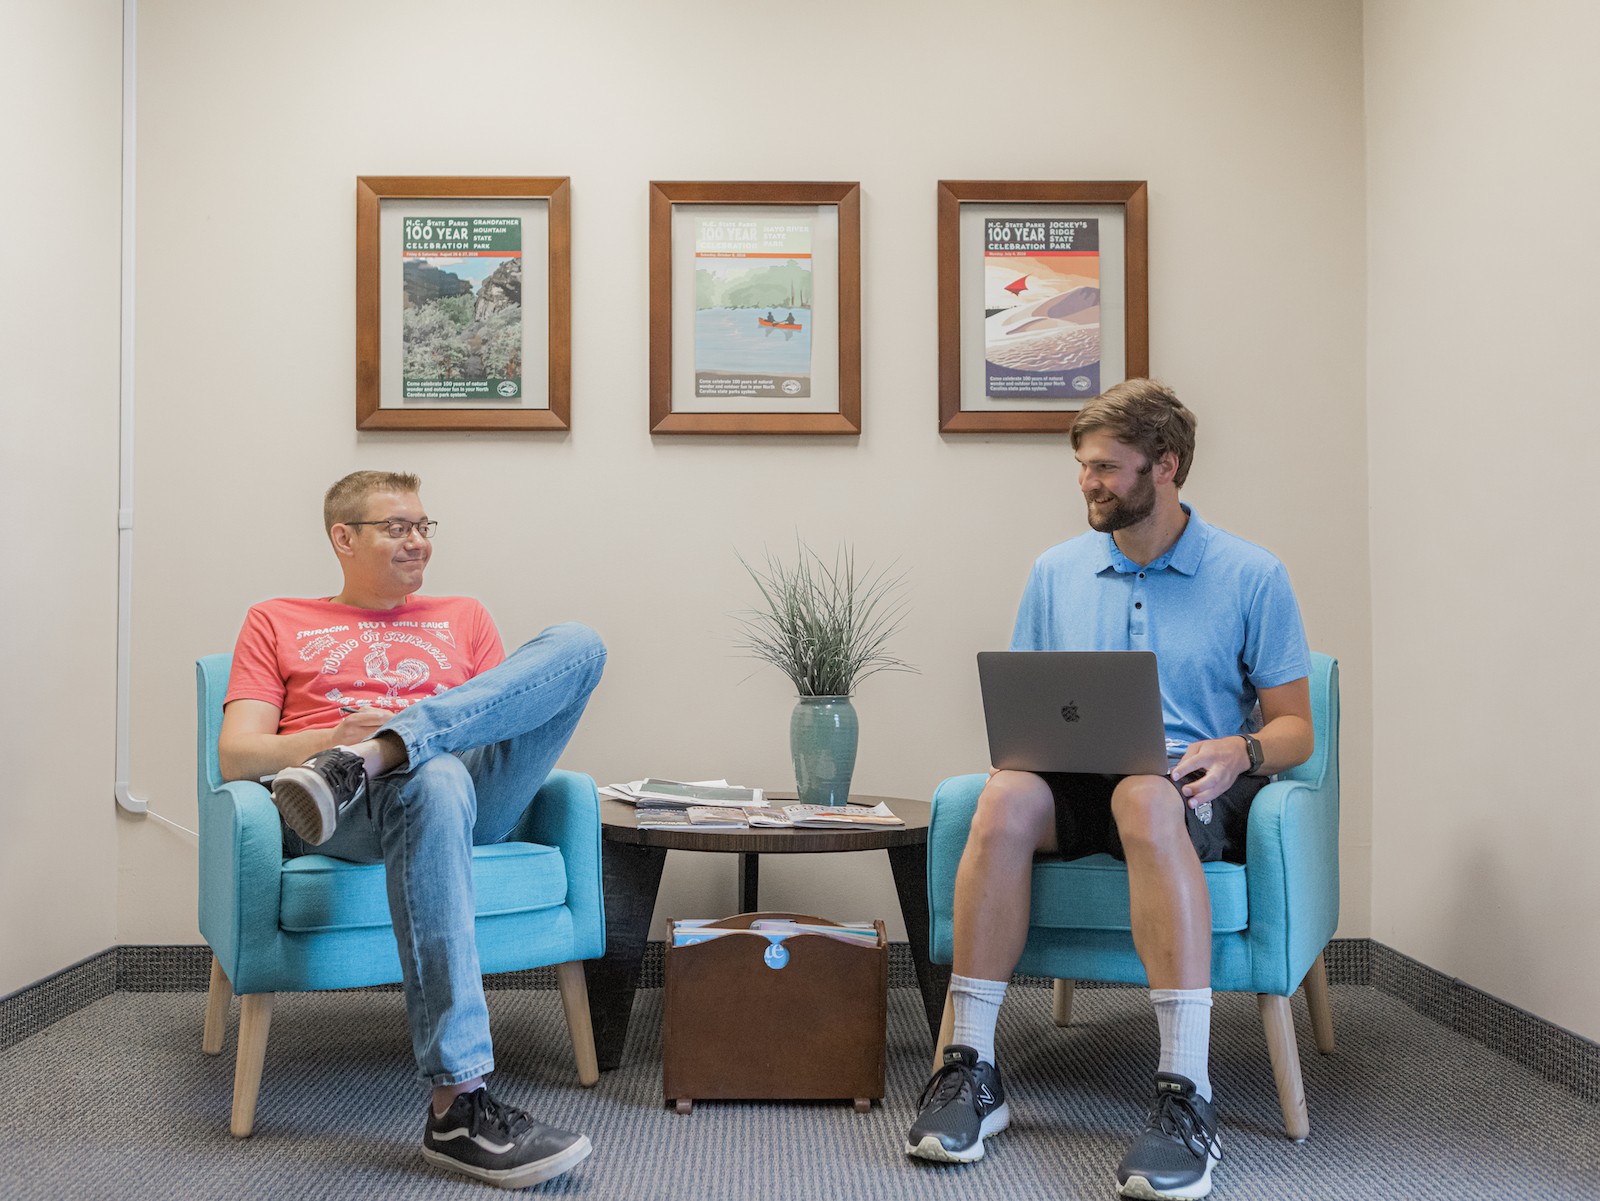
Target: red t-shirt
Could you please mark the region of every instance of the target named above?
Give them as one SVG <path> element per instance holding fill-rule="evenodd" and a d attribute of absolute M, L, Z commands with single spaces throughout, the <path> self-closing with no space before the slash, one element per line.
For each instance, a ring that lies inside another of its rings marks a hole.
<path fill-rule="evenodd" d="M 391 610 L 369 611 L 323 599 L 279 598 L 251 606 L 237 641 L 225 704 L 238 699 L 262 700 L 280 709 L 279 734 L 334 726 L 353 708 L 372 707 L 396 711 L 456 686 L 499 664 L 505 657 L 499 634 L 483 605 L 469 597 L 428 597 L 417 595 Z"/>

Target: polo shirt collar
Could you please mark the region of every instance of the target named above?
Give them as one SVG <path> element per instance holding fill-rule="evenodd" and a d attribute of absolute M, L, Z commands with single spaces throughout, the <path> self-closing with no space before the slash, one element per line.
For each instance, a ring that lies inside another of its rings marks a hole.
<path fill-rule="evenodd" d="M 1100 534 L 1101 563 L 1096 573 L 1112 570 L 1122 574 L 1133 573 L 1143 570 L 1148 573 L 1170 568 L 1186 576 L 1193 576 L 1200 565 L 1212 528 L 1200 518 L 1188 503 L 1179 502 L 1189 519 L 1184 531 L 1170 549 L 1143 569 L 1120 552 L 1111 533 Z"/>

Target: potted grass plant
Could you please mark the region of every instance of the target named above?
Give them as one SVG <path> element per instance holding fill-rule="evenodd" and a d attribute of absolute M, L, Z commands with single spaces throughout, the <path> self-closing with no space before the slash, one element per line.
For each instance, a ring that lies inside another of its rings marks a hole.
<path fill-rule="evenodd" d="M 768 551 L 762 567 L 738 557 L 760 592 L 760 605 L 736 615 L 742 629 L 737 644 L 744 653 L 782 671 L 795 686 L 798 696 L 789 724 L 799 803 L 835 805 L 847 804 L 858 742 L 858 720 L 851 699 L 861 681 L 881 671 L 917 671 L 888 651 L 887 645 L 902 624 L 907 608 L 904 575 L 870 569 L 858 572 L 852 547 L 842 544 L 830 563 L 797 538 L 795 559 L 788 563 Z"/>

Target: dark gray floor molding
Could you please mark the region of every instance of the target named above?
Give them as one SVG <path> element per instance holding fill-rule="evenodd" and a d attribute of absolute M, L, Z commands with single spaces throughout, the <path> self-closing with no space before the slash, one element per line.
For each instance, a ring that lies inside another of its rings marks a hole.
<path fill-rule="evenodd" d="M 124 945 L 116 948 L 116 990 L 126 992 L 202 991 L 208 989 L 212 956 L 208 947 L 203 945 Z"/>
<path fill-rule="evenodd" d="M 16 992 L 0 998 L 0 1050 L 6 1049 L 46 1028 L 53 1023 L 116 991 L 118 949 L 112 948 L 84 959 Z"/>
<path fill-rule="evenodd" d="M 1367 983 L 1450 1030 L 1495 1051 L 1590 1102 L 1600 1102 L 1600 1045 L 1455 978 L 1451 978 L 1374 940 L 1361 940 L 1369 945 L 1370 969 Z"/>
<path fill-rule="evenodd" d="M 1500 1053 L 1589 1102 L 1600 1102 L 1600 1045 L 1431 968 L 1372 939 L 1333 939 L 1324 955 L 1330 984 L 1372 986 L 1448 1029 Z M 115 992 L 202 991 L 208 987 L 211 956 L 207 947 L 190 945 L 132 945 L 110 948 L 0 999 L 0 1051 L 14 1045 L 84 1007 Z M 554 989 L 554 969 L 546 968 L 489 976 L 487 983 L 491 989 Z M 890 945 L 889 987 L 915 988 L 915 974 L 907 943 Z M 662 987 L 664 944 L 654 941 L 647 946 L 640 987 Z M 1014 983 L 1023 987 L 1047 987 L 1049 979 L 1019 976 Z M 1080 987 L 1122 987 L 1085 981 Z"/>

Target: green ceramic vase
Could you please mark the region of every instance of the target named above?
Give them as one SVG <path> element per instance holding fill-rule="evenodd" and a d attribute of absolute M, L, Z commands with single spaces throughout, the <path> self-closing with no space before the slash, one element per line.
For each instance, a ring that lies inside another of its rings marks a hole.
<path fill-rule="evenodd" d="M 848 800 L 858 741 L 858 720 L 849 696 L 801 696 L 792 714 L 790 735 L 799 804 L 844 805 Z"/>

